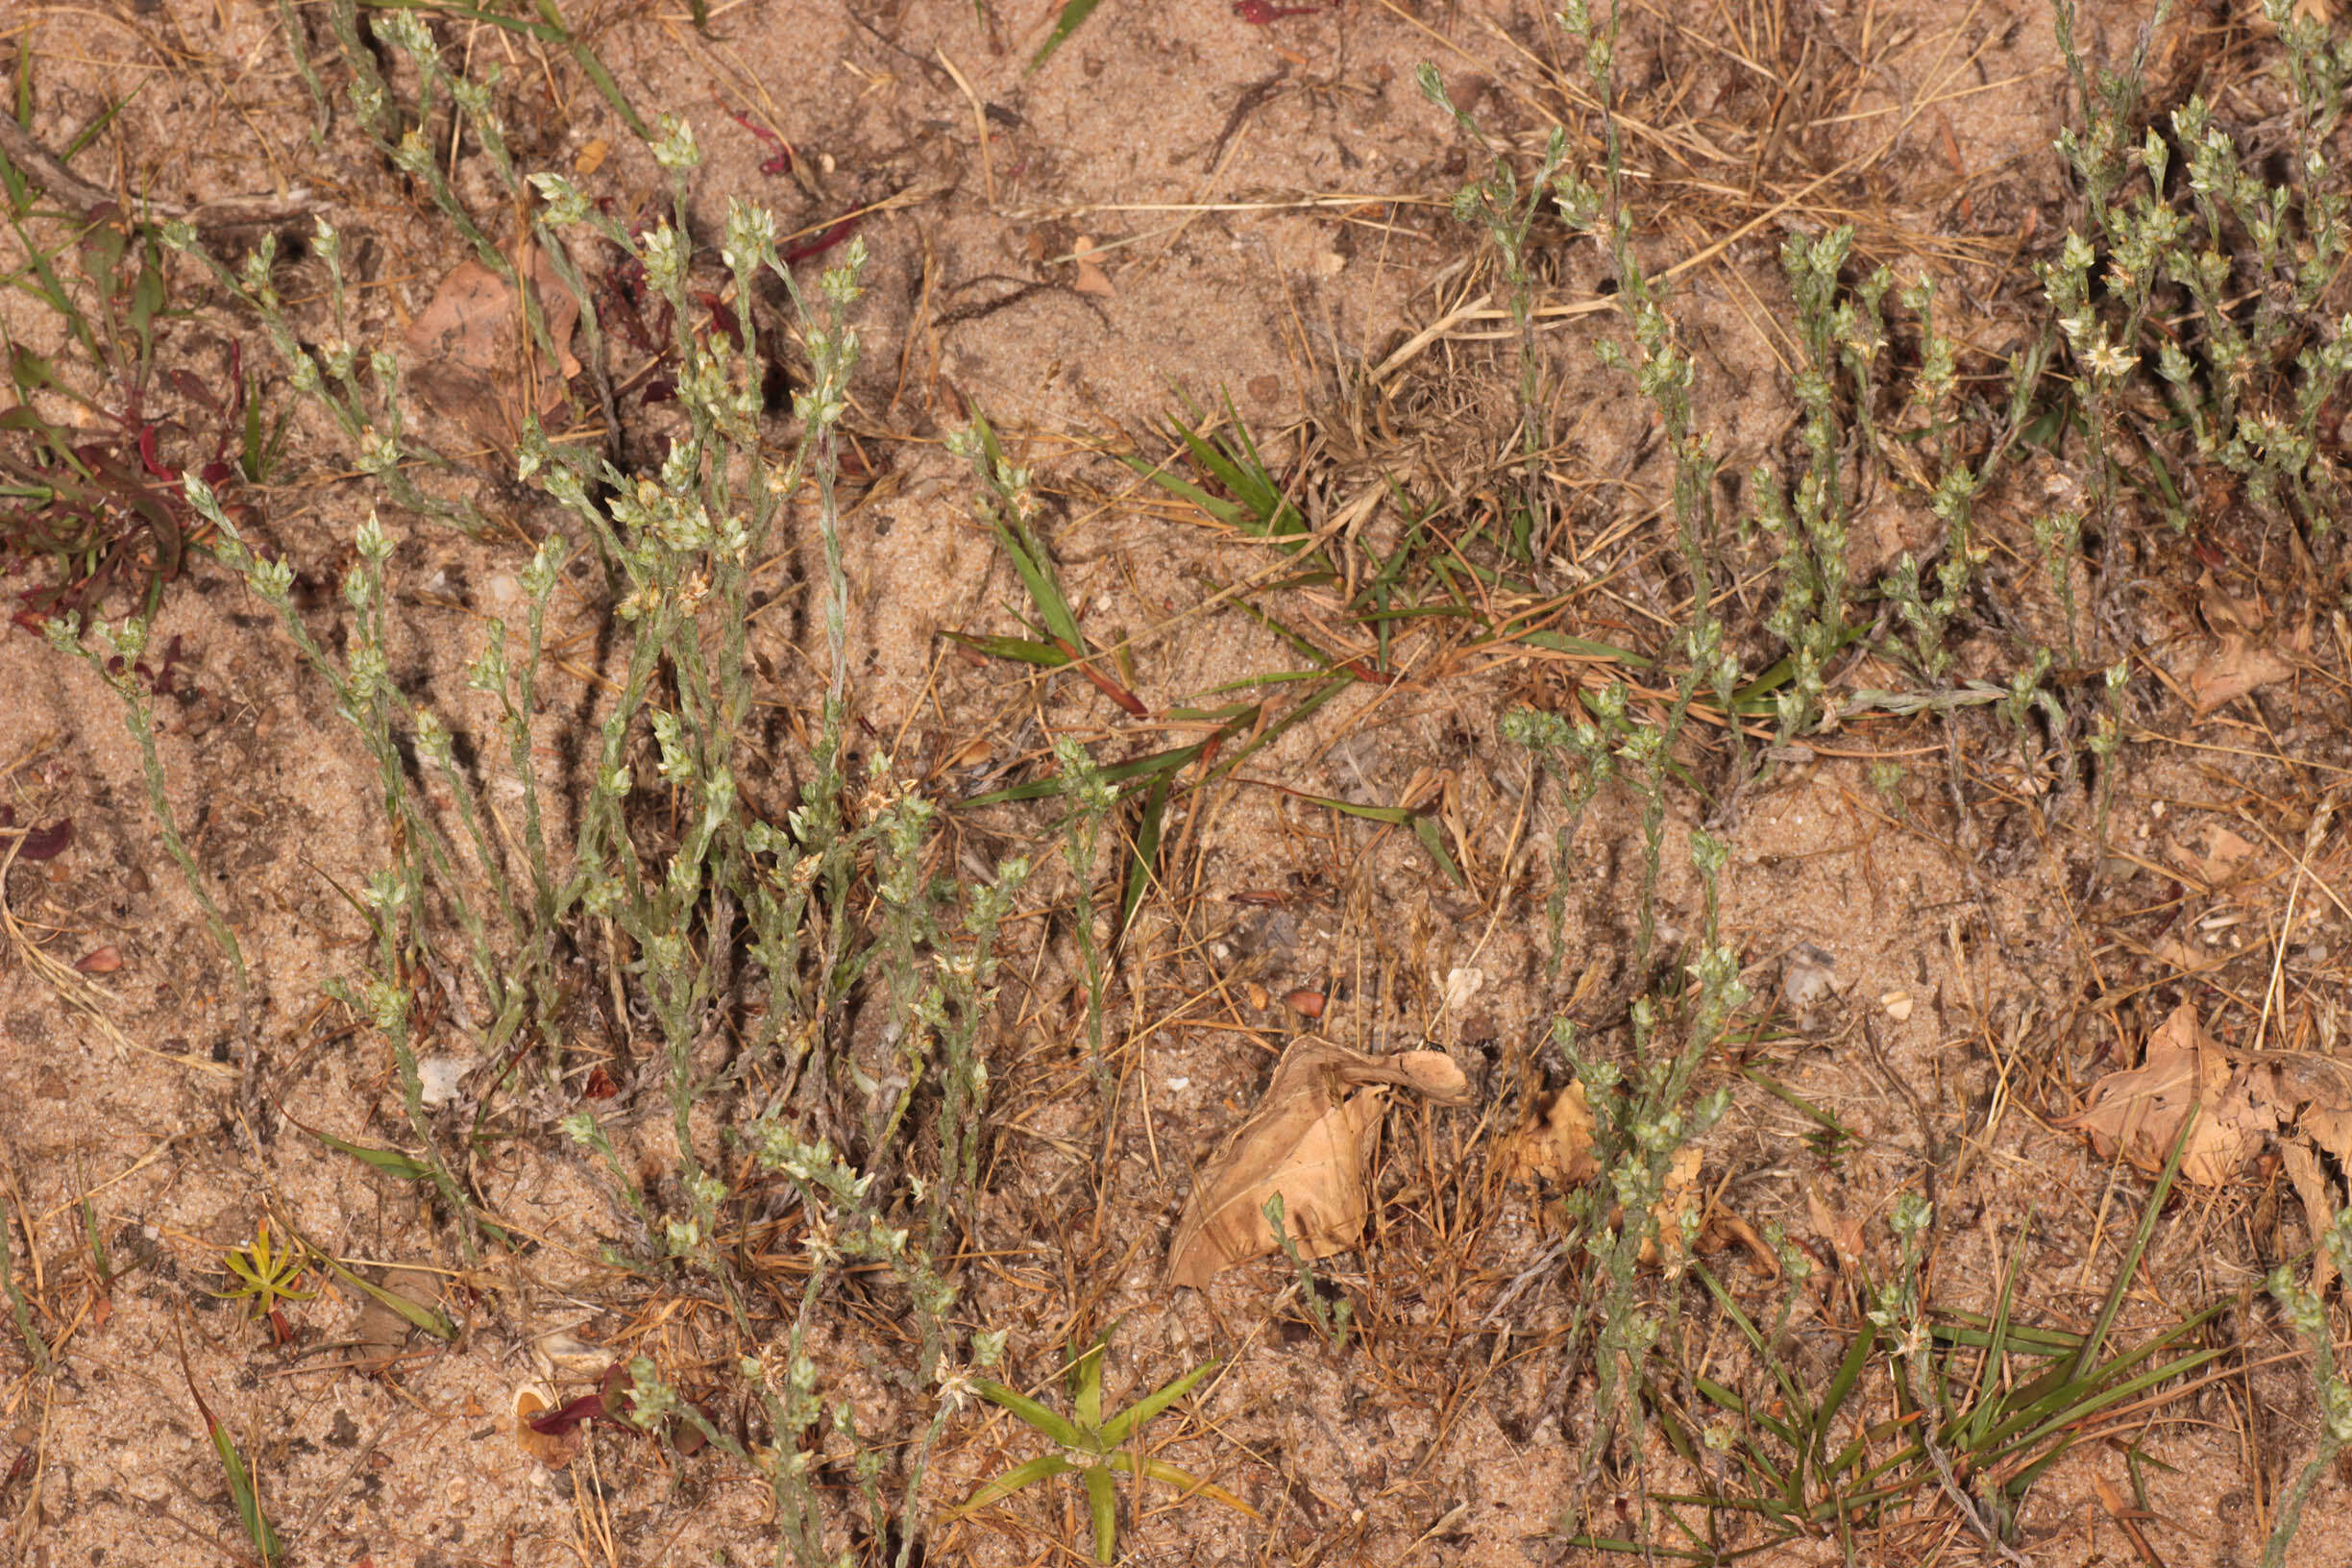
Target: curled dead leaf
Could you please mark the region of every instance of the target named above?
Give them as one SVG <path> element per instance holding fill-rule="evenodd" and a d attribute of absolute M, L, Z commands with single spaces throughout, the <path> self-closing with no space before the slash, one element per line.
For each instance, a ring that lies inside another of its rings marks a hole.
<path fill-rule="evenodd" d="M 2258 867 L 2258 847 L 2227 827 L 2217 823 L 2209 825 L 2204 837 L 2205 848 L 2200 853 L 2176 841 L 2173 846 L 2175 864 L 2186 869 L 2209 888 L 2222 888 L 2242 879 Z"/>
<path fill-rule="evenodd" d="M 1776 1281 L 1783 1272 L 1778 1258 L 1752 1226 L 1737 1215 L 1717 1208 L 1706 1216 L 1696 1250 L 1703 1255 L 1713 1255 L 1733 1244 L 1743 1247 L 1752 1259 L 1755 1268 L 1770 1280 Z"/>
<path fill-rule="evenodd" d="M 1540 1178 L 1564 1186 L 1583 1183 L 1598 1172 L 1590 1154 L 1596 1128 L 1582 1083 L 1573 1080 L 1562 1089 L 1541 1094 L 1531 1108 L 1527 1121 L 1507 1139 L 1501 1154 L 1503 1173 L 1507 1181 L 1531 1182 Z"/>
<path fill-rule="evenodd" d="M 554 1396 L 543 1384 L 525 1384 L 515 1390 L 512 1403 L 512 1432 L 518 1447 L 527 1456 L 557 1471 L 567 1468 L 585 1442 L 585 1433 L 576 1423 L 552 1432 L 540 1430 L 534 1423 L 543 1421 L 556 1407 Z"/>
<path fill-rule="evenodd" d="M 2303 1207 L 2310 1235 L 2315 1238 L 2322 1237 L 2333 1222 L 2339 1207 L 2321 1164 L 2314 1150 L 2299 1142 L 2290 1142 L 2282 1146 L 2282 1164 Z M 2313 1249 L 2311 1286 L 2315 1292 L 2324 1292 L 2336 1273 L 2328 1247 L 2319 1244 Z"/>
<path fill-rule="evenodd" d="M 2209 572 L 2200 581 L 2200 608 L 2217 645 L 2190 673 L 2186 684 L 2199 717 L 2259 688 L 2287 678 L 2294 673 L 2294 665 L 2259 637 L 2265 619 L 2258 605 L 2233 598 L 2218 586 Z"/>
<path fill-rule="evenodd" d="M 1072 257 L 1076 264 L 1077 274 L 1073 286 L 1078 293 L 1108 297 L 1115 293 L 1114 285 L 1093 258 L 1098 249 L 1090 236 L 1079 235 L 1072 245 Z"/>
<path fill-rule="evenodd" d="M 1285 1052 L 1258 1106 L 1196 1180 L 1171 1241 L 1166 1273 L 1170 1286 L 1202 1288 L 1219 1272 L 1276 1249 L 1277 1242 L 1262 1211 L 1271 1197 L 1280 1193 L 1287 1229 L 1305 1258 L 1323 1258 L 1356 1245 L 1369 1213 L 1369 1167 L 1380 1122 L 1392 1087 L 1409 1088 L 1441 1103 L 1461 1103 L 1470 1096 L 1464 1074 L 1442 1051 L 1409 1051 L 1378 1058 L 1307 1035 L 1296 1039 Z"/>
<path fill-rule="evenodd" d="M 1807 1180 L 1804 1185 L 1808 1221 L 1815 1235 L 1829 1244 L 1842 1271 L 1850 1269 L 1866 1260 L 1867 1241 L 1863 1224 L 1831 1201 L 1815 1181 Z"/>
<path fill-rule="evenodd" d="M 2204 1107 L 2189 1135 L 2180 1165 L 2181 1176 L 2199 1186 L 2218 1187 L 2233 1179 L 2279 1124 L 2269 1092 L 2246 1070 L 2234 1070 L 2227 1053 L 2201 1025 L 2194 1001 L 2185 1000 L 2148 1039 L 2141 1067 L 2106 1074 L 2092 1088 L 2082 1114 L 2054 1124 L 2085 1132 L 2101 1158 L 2122 1157 L 2145 1172 L 2161 1171 L 2194 1104 Z"/>
<path fill-rule="evenodd" d="M 1652 1210 L 1655 1222 L 1655 1232 L 1644 1240 L 1636 1261 L 1643 1267 L 1659 1267 L 1667 1255 L 1681 1253 L 1682 1217 L 1690 1212 L 1697 1195 L 1697 1180 L 1703 1162 L 1702 1150 L 1691 1145 L 1676 1149 L 1665 1176 L 1663 1194 Z"/>
<path fill-rule="evenodd" d="M 2276 650 L 2235 631 L 2220 637 L 2217 647 L 2192 670 L 2185 683 L 2200 717 L 2263 687 L 2287 679 L 2295 673 L 2295 666 Z"/>
<path fill-rule="evenodd" d="M 527 275 L 560 363 L 545 365 L 522 317 L 515 285 L 478 258 L 469 257 L 443 278 L 428 306 L 408 325 L 404 342 L 411 360 L 406 379 L 425 403 L 493 445 L 510 443 L 521 430 L 526 414 L 545 416 L 562 405 L 567 380 L 582 368 L 570 348 L 579 312 L 577 303 L 539 247 L 527 246 L 519 271 Z"/>

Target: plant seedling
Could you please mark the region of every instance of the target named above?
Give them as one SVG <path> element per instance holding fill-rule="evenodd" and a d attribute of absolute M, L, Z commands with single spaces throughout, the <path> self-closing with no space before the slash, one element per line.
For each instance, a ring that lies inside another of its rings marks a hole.
<path fill-rule="evenodd" d="M 283 1324 L 275 1315 L 280 1301 L 306 1301 L 315 1298 L 317 1291 L 298 1288 L 310 1266 L 309 1249 L 298 1238 L 273 1249 L 266 1216 L 260 1220 L 254 1240 L 226 1252 L 223 1262 L 233 1278 L 244 1282 L 240 1287 L 212 1293 L 221 1300 L 252 1299 L 257 1315 L 270 1318 L 282 1334 Z"/>
<path fill-rule="evenodd" d="M 1189 1391 L 1218 1364 L 1214 1359 L 1175 1379 L 1106 1421 L 1103 1416 L 1102 1362 L 1116 1324 L 1115 1320 L 1077 1356 L 1066 1378 L 1074 1417 L 1065 1417 L 1039 1402 L 991 1380 L 975 1378 L 971 1385 L 981 1396 L 1012 1412 L 1056 1444 L 1062 1451 L 1040 1456 L 982 1484 L 954 1514 L 964 1517 L 1045 1478 L 1077 1471 L 1089 1503 L 1096 1561 L 1111 1563 L 1116 1556 L 1116 1471 L 1150 1478 L 1191 1493 L 1206 1495 L 1258 1519 L 1258 1511 L 1243 1500 L 1169 1463 L 1143 1456 L 1139 1448 L 1119 1452 L 1142 1428 Z"/>

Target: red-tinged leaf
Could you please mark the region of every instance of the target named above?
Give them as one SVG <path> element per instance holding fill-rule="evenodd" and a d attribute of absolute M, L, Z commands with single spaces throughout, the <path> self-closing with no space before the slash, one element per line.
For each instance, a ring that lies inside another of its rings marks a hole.
<path fill-rule="evenodd" d="M 1132 716 L 1139 719 L 1148 717 L 1149 710 L 1140 698 L 1090 664 L 1077 663 L 1078 671 L 1104 695 Z M 1083 657 L 1068 641 L 1056 636 L 1053 644 L 1075 663 Z"/>
<path fill-rule="evenodd" d="M 1272 5 L 1269 0 L 1235 0 L 1232 10 L 1238 18 L 1251 25 L 1265 25 L 1282 18 L 1318 13 L 1322 8 L 1313 6 L 1286 7 Z"/>
<path fill-rule="evenodd" d="M 861 216 L 854 214 L 839 220 L 800 245 L 787 249 L 780 258 L 789 266 L 821 255 L 845 241 L 854 233 Z"/>
<path fill-rule="evenodd" d="M 191 372 L 184 368 L 175 367 L 165 372 L 165 379 L 182 396 L 199 404 L 217 416 L 222 412 L 221 404 L 208 388 Z"/>
<path fill-rule="evenodd" d="M 71 845 L 74 835 L 72 818 L 64 818 L 45 826 L 30 829 L 23 834 L 17 849 L 17 859 L 24 861 L 44 861 L 56 858 Z"/>
<path fill-rule="evenodd" d="M 109 943 L 79 959 L 73 967 L 77 971 L 88 974 L 103 974 L 115 972 L 123 967 L 123 960 L 118 947 Z"/>
<path fill-rule="evenodd" d="M 628 1425 L 607 1409 L 604 1394 L 600 1391 L 576 1397 L 546 1414 L 527 1419 L 527 1424 L 533 1432 L 550 1436 L 565 1436 L 583 1423 L 594 1420 L 625 1427 Z"/>
<path fill-rule="evenodd" d="M 759 166 L 759 173 L 772 177 L 789 172 L 793 166 L 793 153 L 791 147 L 774 132 L 755 122 L 746 114 L 721 103 L 721 107 L 735 122 L 770 148 L 770 154 Z"/>
<path fill-rule="evenodd" d="M 168 482 L 177 482 L 181 477 L 179 471 L 168 467 L 161 460 L 157 443 L 158 427 L 150 424 L 142 424 L 138 430 L 137 445 L 142 463 L 151 477 Z"/>

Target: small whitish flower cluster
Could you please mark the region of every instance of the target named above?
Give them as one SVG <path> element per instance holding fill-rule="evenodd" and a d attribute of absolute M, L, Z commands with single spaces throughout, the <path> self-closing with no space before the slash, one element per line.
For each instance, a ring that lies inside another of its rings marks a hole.
<path fill-rule="evenodd" d="M 754 1124 L 752 1138 L 760 1167 L 781 1173 L 805 1190 L 821 1190 L 831 1193 L 839 1202 L 855 1202 L 864 1196 L 872 1177 L 857 1172 L 839 1159 L 828 1140 L 820 1138 L 813 1141 L 803 1140 L 794 1129 L 770 1118 Z"/>

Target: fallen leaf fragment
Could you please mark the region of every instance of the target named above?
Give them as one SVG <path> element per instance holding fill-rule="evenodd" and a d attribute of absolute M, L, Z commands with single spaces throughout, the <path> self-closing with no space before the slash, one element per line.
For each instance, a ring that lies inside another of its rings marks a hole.
<path fill-rule="evenodd" d="M 2253 861 L 2258 851 L 2255 845 L 2230 829 L 2217 823 L 2209 825 L 2205 837 L 2206 847 L 2201 854 L 2176 843 L 2174 848 L 2177 862 L 2192 870 L 2198 880 L 2210 888 L 2220 888 L 2239 880 L 2254 869 Z"/>
<path fill-rule="evenodd" d="M 1782 993 L 1789 1006 L 1801 1013 L 1834 995 L 1837 986 L 1834 955 L 1814 943 L 1802 943 L 1790 952 L 1782 965 Z"/>
<path fill-rule="evenodd" d="M 2332 1225 L 2338 1208 L 2317 1156 L 2307 1146 L 2299 1142 L 2288 1142 L 2280 1149 L 2284 1167 L 2304 1208 L 2309 1233 L 2315 1242 Z M 2315 1292 L 2323 1293 L 2336 1273 L 2328 1247 L 2315 1245 L 2313 1250 L 2311 1287 Z"/>
<path fill-rule="evenodd" d="M 1166 1274 L 1170 1286 L 1204 1288 L 1217 1273 L 1277 1249 L 1276 1239 L 1262 1211 L 1271 1197 L 1281 1194 L 1286 1228 L 1306 1258 L 1322 1258 L 1348 1249 L 1359 1240 L 1369 1213 L 1369 1168 L 1381 1118 L 1393 1086 L 1414 1090 L 1440 1103 L 1461 1103 L 1469 1098 L 1466 1077 L 1442 1051 L 1412 1051 L 1375 1057 L 1307 1035 L 1291 1041 L 1256 1109 L 1196 1180 L 1171 1241 Z"/>
<path fill-rule="evenodd" d="M 2242 696 L 2293 675 L 2295 665 L 2266 646 L 2258 644 L 2240 633 L 2223 635 L 2217 648 L 2193 669 L 2186 682 L 2197 714 L 2201 717 Z"/>
<path fill-rule="evenodd" d="M 1867 1242 L 1862 1223 L 1830 1201 L 1818 1184 L 1808 1180 L 1804 1185 L 1809 1224 L 1816 1235 L 1829 1243 L 1842 1270 L 1850 1270 L 1866 1260 Z"/>
<path fill-rule="evenodd" d="M 2142 1066 L 2108 1074 L 2092 1087 L 2083 1114 L 2054 1124 L 2085 1132 L 2101 1158 L 2122 1157 L 2145 1172 L 2161 1170 L 2194 1103 L 2204 1106 L 2182 1152 L 2181 1176 L 2197 1185 L 2217 1188 L 2233 1178 L 2279 1124 L 2266 1093 L 2258 1098 L 2254 1074 L 2234 1070 L 2226 1053 L 2202 1026 L 2193 1001 L 2184 1000 L 2147 1041 Z"/>
<path fill-rule="evenodd" d="M 1595 1138 L 1595 1124 L 1582 1083 L 1573 1080 L 1562 1089 L 1540 1095 L 1532 1105 L 1526 1122 L 1507 1140 L 1501 1155 L 1505 1179 L 1530 1183 L 1540 1178 L 1564 1187 L 1582 1183 L 1598 1173 L 1590 1152 Z"/>
<path fill-rule="evenodd" d="M 1782 1269 L 1778 1259 L 1752 1226 L 1738 1216 L 1719 1209 L 1710 1213 L 1703 1225 L 1696 1249 L 1703 1255 L 1712 1255 L 1732 1244 L 1738 1244 L 1750 1253 L 1758 1271 L 1774 1282 L 1780 1277 Z"/>
<path fill-rule="evenodd" d="M 1644 1240 L 1636 1261 L 1642 1267 L 1659 1267 L 1667 1251 L 1681 1252 L 1682 1217 L 1688 1213 L 1697 1195 L 1697 1181 L 1703 1158 L 1701 1149 L 1685 1145 L 1675 1152 L 1665 1176 L 1663 1195 L 1652 1210 L 1655 1224 L 1654 1233 Z"/>
<path fill-rule="evenodd" d="M 2200 608 L 2207 625 L 2217 639 L 2215 648 L 2191 671 L 2186 683 L 2197 714 L 2201 717 L 2241 697 L 2292 675 L 2295 666 L 2259 637 L 2265 618 L 2258 606 L 2234 598 L 2220 588 L 2209 572 L 2200 579 Z"/>
<path fill-rule="evenodd" d="M 512 1431 L 518 1446 L 525 1454 L 554 1470 L 563 1470 L 571 1463 L 584 1444 L 585 1436 L 576 1422 L 554 1430 L 543 1430 L 538 1424 L 556 1409 L 553 1394 L 542 1384 L 527 1384 L 517 1388 L 514 1394 Z"/>
<path fill-rule="evenodd" d="M 1107 297 L 1113 296 L 1115 291 L 1110 280 L 1092 258 L 1098 250 L 1090 237 L 1080 235 L 1073 242 L 1072 257 L 1077 268 L 1077 277 L 1072 286 L 1078 293 Z"/>
<path fill-rule="evenodd" d="M 407 380 L 428 404 L 488 442 L 510 442 L 521 430 L 525 414 L 548 415 L 563 404 L 566 380 L 582 367 L 570 349 L 579 306 L 541 250 L 531 245 L 524 267 L 560 361 L 556 366 L 541 363 L 512 283 L 478 258 L 469 257 L 443 278 L 428 306 L 408 325 L 404 343 L 410 356 Z"/>
<path fill-rule="evenodd" d="M 2140 1527 L 2140 1521 L 2156 1516 L 2128 1506 L 2117 1487 L 2105 1476 L 2094 1476 L 2094 1486 L 2101 1506 L 2131 1543 L 2142 1563 L 2153 1568 L 2164 1568 L 2164 1559 L 2159 1556 Z"/>

